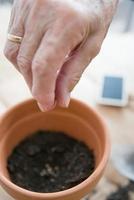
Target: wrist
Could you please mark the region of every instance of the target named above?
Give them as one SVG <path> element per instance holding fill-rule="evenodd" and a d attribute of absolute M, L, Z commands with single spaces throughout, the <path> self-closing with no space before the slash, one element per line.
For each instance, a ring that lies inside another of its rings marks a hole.
<path fill-rule="evenodd" d="M 104 22 L 106 22 L 106 26 L 110 24 L 116 11 L 116 10 L 119 0 L 102 0 L 104 7 L 103 5 L 104 9 L 104 14 L 105 12 L 104 17 L 106 21 Z"/>

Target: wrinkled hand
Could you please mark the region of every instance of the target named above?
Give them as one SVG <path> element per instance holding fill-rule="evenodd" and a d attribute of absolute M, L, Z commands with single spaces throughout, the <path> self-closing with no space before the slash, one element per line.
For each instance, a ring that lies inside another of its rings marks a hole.
<path fill-rule="evenodd" d="M 117 0 L 65 0 L 67 1 L 59 0 L 15 0 L 14 3 L 9 28 L 9 33 L 23 37 L 22 43 L 19 44 L 8 41 L 5 48 L 5 55 L 14 65 L 24 77 L 30 89 L 33 96 L 37 101 L 42 110 L 50 110 L 57 104 L 63 107 L 67 107 L 70 99 L 70 93 L 79 80 L 84 70 L 91 61 L 99 52 L 111 21 L 116 7 Z"/>

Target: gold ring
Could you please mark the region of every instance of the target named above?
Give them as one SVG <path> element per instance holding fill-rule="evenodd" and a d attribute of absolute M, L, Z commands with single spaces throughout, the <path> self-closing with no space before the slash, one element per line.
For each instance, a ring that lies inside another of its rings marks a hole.
<path fill-rule="evenodd" d="M 8 40 L 15 43 L 19 43 L 19 45 L 22 41 L 23 37 L 17 36 L 12 34 L 8 34 L 7 39 L 8 37 Z"/>

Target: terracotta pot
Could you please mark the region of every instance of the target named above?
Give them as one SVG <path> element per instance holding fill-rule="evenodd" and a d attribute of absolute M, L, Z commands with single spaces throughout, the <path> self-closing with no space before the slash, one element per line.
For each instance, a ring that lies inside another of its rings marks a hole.
<path fill-rule="evenodd" d="M 68 109 L 61 108 L 57 108 L 52 111 L 46 113 L 40 112 L 39 108 L 34 100 L 29 100 L 24 102 L 17 105 L 11 109 L 1 118 L 0 127 L 0 182 L 2 186 L 11 196 L 17 200 L 79 200 L 91 191 L 97 183 L 101 177 L 106 166 L 109 154 L 110 145 L 106 127 L 103 121 L 99 115 L 94 110 L 83 103 L 79 101 L 72 99 L 70 105 Z M 84 181 L 80 184 L 67 190 L 59 192 L 51 193 L 37 193 L 28 191 L 17 186 L 10 181 L 9 175 L 7 169 L 7 159 L 9 155 L 17 144 L 26 137 L 38 129 L 46 129 L 66 132 L 69 135 L 77 139 L 85 142 L 88 146 L 94 150 L 96 158 L 96 164 L 95 171 Z"/>

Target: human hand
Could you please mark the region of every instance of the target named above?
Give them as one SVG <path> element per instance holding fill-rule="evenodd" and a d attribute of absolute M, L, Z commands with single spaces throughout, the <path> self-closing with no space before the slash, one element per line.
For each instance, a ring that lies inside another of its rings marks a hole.
<path fill-rule="evenodd" d="M 5 55 L 14 65 L 24 77 L 30 89 L 33 96 L 37 101 L 41 109 L 45 111 L 53 108 L 56 104 L 63 107 L 67 107 L 70 100 L 70 93 L 78 82 L 84 70 L 91 61 L 99 52 L 116 8 L 117 0 L 70 0 L 66 1 L 60 0 L 15 0 L 13 6 L 11 18 L 9 26 L 9 33 L 14 35 L 23 37 L 21 44 L 15 43 L 8 40 L 5 49 Z"/>

